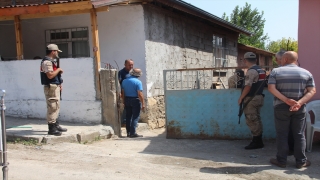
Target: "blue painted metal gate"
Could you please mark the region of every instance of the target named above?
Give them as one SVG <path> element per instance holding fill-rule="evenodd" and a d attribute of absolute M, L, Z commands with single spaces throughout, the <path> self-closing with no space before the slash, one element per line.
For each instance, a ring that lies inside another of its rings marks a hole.
<path fill-rule="evenodd" d="M 242 116 L 240 125 L 238 122 L 238 115 L 239 107 L 237 103 L 241 90 L 239 89 L 200 89 L 204 85 L 198 77 L 198 81 L 200 85 L 198 89 L 183 88 L 187 83 L 183 80 L 186 76 L 182 74 L 171 77 L 167 73 L 173 70 L 164 70 L 165 84 L 165 98 L 166 118 L 167 138 L 188 138 L 211 139 L 244 139 L 251 138 L 251 134 L 249 129 L 246 124 L 244 116 Z M 273 113 L 273 96 L 265 89 L 264 94 L 266 95 L 264 99 L 264 105 L 261 110 L 261 116 L 263 123 L 263 138 L 275 138 L 275 133 Z M 175 88 L 168 87 L 169 83 L 174 84 Z M 177 79 L 181 79 L 182 81 L 177 83 Z M 168 78 L 173 80 L 169 82 Z M 180 86 L 180 89 L 175 87 Z"/>

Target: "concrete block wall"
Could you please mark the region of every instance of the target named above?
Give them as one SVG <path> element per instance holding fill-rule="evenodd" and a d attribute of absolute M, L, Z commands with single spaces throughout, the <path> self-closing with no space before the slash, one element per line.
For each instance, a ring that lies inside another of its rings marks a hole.
<path fill-rule="evenodd" d="M 227 41 L 227 46 L 229 65 L 236 65 L 237 57 L 237 40 L 238 34 L 230 32 L 226 29 L 222 29 L 206 23 L 199 19 L 175 12 L 169 11 L 153 5 L 144 5 L 143 8 L 144 12 L 145 28 L 146 42 L 145 40 L 146 55 L 145 59 L 146 63 L 146 79 L 147 87 L 148 109 L 147 114 L 142 116 L 143 121 L 150 123 L 153 127 L 163 123 L 158 121 L 161 119 L 160 115 L 155 117 L 154 114 L 160 111 L 164 112 L 164 104 L 158 103 L 154 103 L 155 100 L 163 102 L 164 89 L 163 80 L 163 70 L 168 69 L 193 68 L 209 68 L 214 67 L 213 54 L 213 34 L 217 35 L 221 37 L 225 37 Z M 228 77 L 222 79 L 227 85 L 227 78 L 233 74 L 228 71 Z M 148 105 L 153 104 L 156 108 Z"/>
<path fill-rule="evenodd" d="M 145 31 L 146 35 L 146 67 L 147 96 L 150 97 L 161 95 L 163 95 L 163 79 L 162 70 L 167 69 L 194 68 L 207 68 L 214 67 L 213 54 L 213 35 L 227 38 L 226 39 L 226 45 L 227 59 L 229 59 L 229 66 L 237 66 L 237 34 L 228 32 L 228 30 L 224 30 L 213 26 L 194 18 L 188 17 L 182 14 L 174 13 L 152 5 L 144 6 Z"/>

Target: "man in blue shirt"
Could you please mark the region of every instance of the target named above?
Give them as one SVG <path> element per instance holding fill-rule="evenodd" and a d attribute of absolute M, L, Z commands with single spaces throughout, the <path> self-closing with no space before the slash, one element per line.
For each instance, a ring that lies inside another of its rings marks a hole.
<path fill-rule="evenodd" d="M 121 95 L 122 96 L 125 107 L 126 113 L 126 125 L 127 137 L 135 138 L 138 137 L 143 137 L 142 135 L 138 135 L 136 132 L 136 128 L 140 117 L 140 110 L 144 111 L 145 107 L 143 94 L 142 91 L 143 91 L 142 82 L 138 79 L 142 74 L 141 70 L 139 69 L 132 69 L 129 74 L 132 76 L 126 78 L 122 83 L 121 88 L 122 86 Z"/>
<path fill-rule="evenodd" d="M 126 59 L 124 65 L 125 67 L 118 72 L 118 79 L 121 87 L 121 85 L 123 80 L 130 76 L 129 72 L 133 69 L 133 65 L 134 63 L 132 59 Z M 126 111 L 127 110 L 123 109 L 122 116 L 121 118 L 122 124 L 126 124 Z"/>

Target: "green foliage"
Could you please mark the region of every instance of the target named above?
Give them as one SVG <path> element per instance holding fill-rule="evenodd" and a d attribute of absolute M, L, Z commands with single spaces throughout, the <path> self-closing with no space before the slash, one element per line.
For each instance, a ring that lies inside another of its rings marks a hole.
<path fill-rule="evenodd" d="M 17 138 L 12 141 L 7 141 L 7 143 L 20 144 L 22 144 L 28 146 L 37 145 L 39 144 L 37 140 L 35 139 L 23 139 Z"/>
<path fill-rule="evenodd" d="M 246 3 L 244 7 L 240 8 L 239 6 L 236 6 L 232 13 L 231 13 L 229 18 L 224 12 L 222 18 L 225 20 L 248 30 L 253 33 L 254 33 L 251 37 L 244 35 L 241 34 L 238 41 L 240 43 L 262 49 L 265 49 L 265 43 L 269 38 L 267 34 L 264 34 L 264 31 L 265 19 L 263 18 L 264 12 L 259 13 L 257 9 L 256 8 L 252 10 L 250 4 Z"/>
<path fill-rule="evenodd" d="M 292 38 L 282 38 L 281 40 L 273 41 L 270 42 L 267 46 L 267 50 L 271 52 L 275 53 L 281 50 L 292 51 L 298 52 L 298 41 Z"/>
<path fill-rule="evenodd" d="M 271 41 L 267 46 L 267 50 L 271 52 L 276 53 L 280 51 L 281 50 L 289 51 L 293 51 L 298 52 L 298 41 L 292 38 L 282 38 L 282 39 L 275 41 Z M 275 60 L 275 57 L 273 57 L 273 62 L 274 66 L 277 66 L 277 64 Z"/>

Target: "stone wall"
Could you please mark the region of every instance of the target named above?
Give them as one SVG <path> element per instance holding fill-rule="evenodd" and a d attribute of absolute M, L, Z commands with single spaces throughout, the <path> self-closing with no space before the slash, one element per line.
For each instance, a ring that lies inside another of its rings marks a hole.
<path fill-rule="evenodd" d="M 152 5 L 144 5 L 145 34 L 146 36 L 145 46 L 146 50 L 146 76 L 147 90 L 148 106 L 146 114 L 142 115 L 142 121 L 148 122 L 150 126 L 155 128 L 163 125 L 162 120 L 164 117 L 164 102 L 163 97 L 164 93 L 163 76 L 163 70 L 171 69 L 190 68 L 209 68 L 214 67 L 213 54 L 213 35 L 224 37 L 226 39 L 228 66 L 237 66 L 237 43 L 238 33 L 232 32 L 216 25 L 205 22 L 199 18 L 194 17 L 178 12 L 174 12 Z M 227 84 L 227 78 L 232 75 L 232 71 L 228 70 L 227 73 L 227 77 L 222 78 L 225 84 Z"/>

